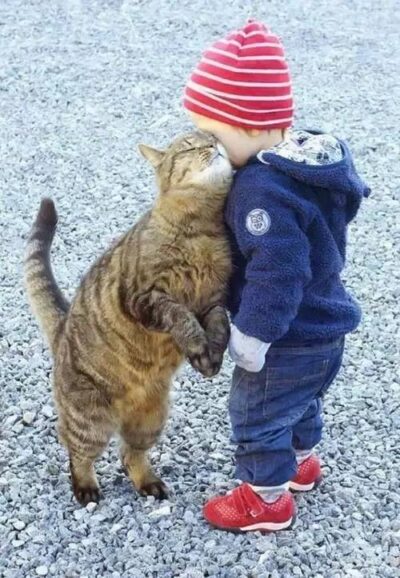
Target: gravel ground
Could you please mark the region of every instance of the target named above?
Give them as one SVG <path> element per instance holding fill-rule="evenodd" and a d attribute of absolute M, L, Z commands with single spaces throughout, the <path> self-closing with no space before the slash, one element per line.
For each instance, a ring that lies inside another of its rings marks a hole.
<path fill-rule="evenodd" d="M 267 20 L 284 39 L 294 78 L 298 125 L 329 130 L 349 140 L 359 169 L 374 191 L 351 230 L 346 282 L 363 304 L 364 320 L 360 330 L 349 338 L 344 368 L 326 403 L 326 435 L 321 449 L 326 467 L 326 479 L 318 493 L 298 498 L 299 516 L 294 530 L 277 535 L 233 535 L 211 530 L 201 518 L 201 506 L 207 497 L 232 485 L 233 464 L 226 410 L 231 364 L 227 361 L 219 377 L 207 382 L 186 367 L 175 381 L 171 419 L 162 440 L 153 453 L 158 469 L 174 491 L 170 501 L 161 505 L 138 497 L 122 474 L 114 443 L 97 465 L 104 499 L 99 506 L 82 509 L 72 500 L 64 451 L 56 441 L 54 412 L 49 385 L 50 359 L 26 305 L 21 282 L 21 260 L 27 233 L 42 194 L 54 196 L 62 219 L 52 255 L 59 284 L 71 291 L 93 258 L 151 203 L 154 189 L 151 172 L 135 150 L 139 141 L 161 145 L 188 126 L 179 103 L 183 83 L 205 44 L 243 22 L 250 13 L 242 1 L 212 2 L 201 0 L 159 1 L 109 0 L 0 0 L 0 95 L 1 265 L 0 282 L 1 339 L 0 540 L 0 577 L 9 578 L 44 576 L 73 577 L 191 578 L 382 577 L 400 576 L 399 426 L 399 383 L 396 379 L 399 287 L 398 226 L 399 143 L 392 128 L 399 126 L 399 13 L 397 1 L 335 0 L 274 0 L 252 3 L 252 14 Z"/>

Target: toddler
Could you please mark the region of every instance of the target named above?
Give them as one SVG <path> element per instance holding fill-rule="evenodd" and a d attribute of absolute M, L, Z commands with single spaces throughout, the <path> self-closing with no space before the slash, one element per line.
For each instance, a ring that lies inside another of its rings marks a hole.
<path fill-rule="evenodd" d="M 184 105 L 197 128 L 213 134 L 220 140 L 237 170 L 226 208 L 226 219 L 232 238 L 235 272 L 232 281 L 229 305 L 233 323 L 229 351 L 235 365 L 229 403 L 229 410 L 236 452 L 236 477 L 243 483 L 227 495 L 212 499 L 204 506 L 204 515 L 208 522 L 221 529 L 240 531 L 286 529 L 295 518 L 295 506 L 291 491 L 311 491 L 321 480 L 320 461 L 313 448 L 320 442 L 322 430 L 321 400 L 341 367 L 345 335 L 356 328 L 360 320 L 360 310 L 343 285 L 340 276 L 345 260 L 347 226 L 356 214 L 363 196 L 369 191 L 357 175 L 347 144 L 333 137 L 316 131 L 292 130 L 293 110 L 291 79 L 280 39 L 261 23 L 250 21 L 243 28 L 214 43 L 204 54 L 185 88 Z"/>

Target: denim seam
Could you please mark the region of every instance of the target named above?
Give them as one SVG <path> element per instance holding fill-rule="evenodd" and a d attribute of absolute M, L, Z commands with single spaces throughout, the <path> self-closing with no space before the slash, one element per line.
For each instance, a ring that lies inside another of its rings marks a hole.
<path fill-rule="evenodd" d="M 245 419 L 243 427 L 243 434 L 244 439 L 247 439 L 247 428 L 248 422 L 249 402 L 249 381 L 247 378 L 246 383 L 246 400 L 245 415 Z"/>
<path fill-rule="evenodd" d="M 313 347 L 301 347 L 294 346 L 290 347 L 286 346 L 281 346 L 278 344 L 273 344 L 269 351 L 270 356 L 275 352 L 280 354 L 307 355 L 311 353 L 319 354 L 320 353 L 330 352 L 337 348 L 342 347 L 344 342 L 342 338 L 328 344 L 318 345 L 317 344 Z"/>
<path fill-rule="evenodd" d="M 249 387 L 249 383 L 247 379 L 245 379 L 246 375 L 244 370 L 240 367 L 241 373 L 239 377 L 231 391 L 231 396 L 233 397 L 238 388 L 242 385 L 243 381 L 245 381 L 246 393 L 245 397 L 246 399 L 244 409 L 244 422 L 242 426 L 243 434 L 242 438 L 246 439 L 246 428 L 248 421 L 248 401 Z"/>
<path fill-rule="evenodd" d="M 328 379 L 328 376 L 329 360 L 327 364 L 327 369 L 323 384 L 318 393 L 317 392 L 317 396 L 322 397 L 329 387 L 329 385 L 333 382 L 340 370 L 341 364 L 340 365 L 334 376 L 330 379 Z"/>
<path fill-rule="evenodd" d="M 298 379 L 296 383 L 302 383 L 312 379 L 318 379 L 324 377 L 326 374 L 327 365 L 330 360 L 323 360 L 321 363 L 323 369 L 317 373 L 306 376 Z M 283 385 L 293 383 L 294 379 L 289 379 L 291 378 L 285 379 L 275 379 L 273 370 L 277 368 L 268 368 L 267 374 L 267 378 L 268 382 L 273 383 L 276 385 L 281 384 Z"/>
<path fill-rule="evenodd" d="M 269 389 L 272 384 L 278 385 L 280 384 L 282 385 L 286 383 L 289 384 L 294 380 L 281 381 L 277 380 L 271 380 L 270 371 L 271 368 L 267 368 L 265 386 L 264 397 L 262 411 L 264 417 L 266 417 L 267 412 L 266 408 L 267 404 L 267 396 Z M 297 383 L 303 383 L 310 379 L 322 379 L 326 380 L 329 364 L 330 359 L 325 359 L 321 362 L 323 369 L 319 373 L 299 379 Z"/>

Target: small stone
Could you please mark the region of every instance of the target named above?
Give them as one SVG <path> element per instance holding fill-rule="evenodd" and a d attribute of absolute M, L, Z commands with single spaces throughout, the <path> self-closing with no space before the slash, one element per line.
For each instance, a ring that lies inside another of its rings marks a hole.
<path fill-rule="evenodd" d="M 91 513 L 92 512 L 95 510 L 98 504 L 95 502 L 89 502 L 86 506 L 86 510 Z"/>
<path fill-rule="evenodd" d="M 23 530 L 26 526 L 26 525 L 23 521 L 19 520 L 16 520 L 13 524 L 14 528 L 19 531 Z"/>
<path fill-rule="evenodd" d="M 54 415 L 52 407 L 48 405 L 44 405 L 42 408 L 42 412 L 44 416 L 48 418 L 52 418 Z"/>
<path fill-rule="evenodd" d="M 106 518 L 106 516 L 104 514 L 100 513 L 96 513 L 92 515 L 90 519 L 92 523 L 96 523 L 98 524 L 104 522 L 104 521 Z"/>
<path fill-rule="evenodd" d="M 350 487 L 350 489 L 353 485 L 353 483 L 352 479 L 349 478 L 345 478 L 341 481 L 341 485 L 347 488 Z"/>
<path fill-rule="evenodd" d="M 19 434 L 24 430 L 24 424 L 22 423 L 17 423 L 13 426 L 12 430 L 14 433 L 18 435 Z"/>
<path fill-rule="evenodd" d="M 118 523 L 114 523 L 110 530 L 110 533 L 114 534 L 118 533 L 118 531 L 122 528 L 122 524 Z"/>
<path fill-rule="evenodd" d="M 162 507 L 149 513 L 149 517 L 156 518 L 162 517 L 163 516 L 167 516 L 171 514 L 171 509 L 170 505 L 166 505 Z"/>
<path fill-rule="evenodd" d="M 386 480 L 387 478 L 387 474 L 384 470 L 380 469 L 376 469 L 374 472 L 374 474 L 378 479 L 382 480 Z"/>
<path fill-rule="evenodd" d="M 272 553 L 272 552 L 268 550 L 261 554 L 261 555 L 259 558 L 258 562 L 261 566 L 262 565 L 271 557 Z"/>
<path fill-rule="evenodd" d="M 22 417 L 22 421 L 24 425 L 28 425 L 28 426 L 32 424 L 35 418 L 35 413 L 33 412 L 27 411 L 26 413 L 25 411 Z"/>
<path fill-rule="evenodd" d="M 195 522 L 195 518 L 193 512 L 190 511 L 190 510 L 186 510 L 188 511 L 185 511 L 183 518 L 186 524 L 191 525 Z"/>
<path fill-rule="evenodd" d="M 48 574 L 48 570 L 47 566 L 43 565 L 36 567 L 36 574 L 40 576 L 45 576 Z"/>
<path fill-rule="evenodd" d="M 221 461 L 224 462 L 227 460 L 227 456 L 219 452 L 214 452 L 210 454 L 209 453 L 209 457 L 217 461 Z"/>
<path fill-rule="evenodd" d="M 262 538 L 255 543 L 255 546 L 258 551 L 263 553 L 268 552 L 270 552 L 275 549 L 276 545 L 274 542 L 267 539 Z"/>
<path fill-rule="evenodd" d="M 363 520 L 363 516 L 358 512 L 354 512 L 352 516 L 352 518 L 358 521 L 362 521 Z"/>
<path fill-rule="evenodd" d="M 84 515 L 84 510 L 82 509 L 78 509 L 80 510 L 75 510 L 73 514 L 75 519 L 76 520 L 78 521 L 82 519 Z"/>
<path fill-rule="evenodd" d="M 346 575 L 351 578 L 364 578 L 364 576 L 362 572 L 356 569 L 349 569 L 348 571 L 347 569 Z"/>
<path fill-rule="evenodd" d="M 208 540 L 204 545 L 205 550 L 213 550 L 215 548 L 216 544 L 215 540 Z"/>
<path fill-rule="evenodd" d="M 4 423 L 5 425 L 10 427 L 12 426 L 18 421 L 19 417 L 17 414 L 14 414 L 7 417 Z"/>
<path fill-rule="evenodd" d="M 55 475 L 59 474 L 59 468 L 54 464 L 48 464 L 47 469 L 47 470 L 51 475 Z"/>

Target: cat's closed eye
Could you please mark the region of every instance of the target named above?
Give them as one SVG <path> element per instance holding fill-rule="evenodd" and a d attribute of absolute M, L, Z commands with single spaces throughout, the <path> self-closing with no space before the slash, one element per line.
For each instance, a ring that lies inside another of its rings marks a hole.
<path fill-rule="evenodd" d="M 210 150 L 214 150 L 214 145 L 209 145 L 207 146 L 193 147 L 181 150 L 176 153 L 178 155 L 182 154 L 186 154 L 197 150 L 198 151 L 202 152 L 203 151 Z"/>
<path fill-rule="evenodd" d="M 195 150 L 196 150 L 197 147 L 191 147 L 193 148 L 183 149 L 181 150 L 176 153 L 177 155 L 182 154 L 186 154 Z"/>

